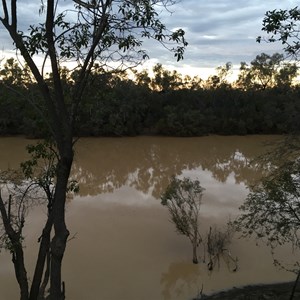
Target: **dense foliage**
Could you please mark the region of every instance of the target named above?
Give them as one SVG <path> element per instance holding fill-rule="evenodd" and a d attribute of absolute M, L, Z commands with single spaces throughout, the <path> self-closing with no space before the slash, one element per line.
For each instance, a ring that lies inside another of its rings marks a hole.
<path fill-rule="evenodd" d="M 137 72 L 133 74 L 108 72 L 96 66 L 91 75 L 85 95 L 85 100 L 79 110 L 76 135 L 81 136 L 130 136 L 142 134 L 155 134 L 177 136 L 199 136 L 211 134 L 236 135 L 255 134 L 282 134 L 295 132 L 299 129 L 300 111 L 300 87 L 293 82 L 297 75 L 297 66 L 292 63 L 284 63 L 283 56 L 279 54 L 269 55 L 263 53 L 255 58 L 249 65 L 242 61 L 237 81 L 228 83 L 228 79 L 232 66 L 228 63 L 222 67 L 217 68 L 217 75 L 212 76 L 205 80 L 195 77 L 183 76 L 175 71 L 168 71 L 158 64 L 153 69 L 153 77 L 145 71 Z M 39 115 L 46 110 L 38 93 L 36 84 L 32 79 L 26 67 L 21 68 L 12 58 L 1 65 L 0 74 L 0 135 L 24 134 L 30 137 L 39 137 L 47 135 L 46 126 Z M 63 87 L 66 95 L 72 93 L 73 83 L 78 74 L 63 68 L 61 72 L 64 83 Z M 24 99 L 30 100 L 33 106 L 27 104 Z M 48 79 L 51 85 L 51 73 Z"/>
<path fill-rule="evenodd" d="M 287 55 L 298 59 L 300 52 L 300 32 L 299 28 L 300 14 L 300 9 L 297 5 L 296 7 L 289 9 L 276 9 L 271 11 L 267 11 L 263 20 L 263 25 L 262 30 L 269 34 L 269 37 L 265 39 L 268 42 L 279 42 L 283 45 L 283 49 Z M 263 39 L 260 35 L 257 39 L 258 43 Z"/>

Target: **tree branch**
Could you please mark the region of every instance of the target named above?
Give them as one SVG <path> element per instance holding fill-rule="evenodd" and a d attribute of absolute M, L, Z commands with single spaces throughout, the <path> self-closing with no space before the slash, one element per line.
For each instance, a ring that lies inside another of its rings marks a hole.
<path fill-rule="evenodd" d="M 81 69 L 79 77 L 74 89 L 73 97 L 74 101 L 72 114 L 71 118 L 73 123 L 77 112 L 80 100 L 84 91 L 84 89 L 87 83 L 87 79 L 90 74 L 90 71 L 93 65 L 94 59 L 93 61 L 93 56 L 96 48 L 99 43 L 106 28 L 108 24 L 108 15 L 106 14 L 107 10 L 111 4 L 112 0 L 107 0 L 104 6 L 104 3 L 103 5 L 102 18 L 93 40 L 93 43 L 86 57 L 82 68 Z"/>
<path fill-rule="evenodd" d="M 11 26 L 14 31 L 17 32 L 17 0 L 11 0 L 11 15 L 12 19 Z"/>
<path fill-rule="evenodd" d="M 2 22 L 4 21 L 8 23 L 9 22 L 9 18 L 7 6 L 6 0 L 2 0 L 3 10 L 4 14 L 4 18 L 0 18 Z"/>
<path fill-rule="evenodd" d="M 48 0 L 47 4 L 46 27 L 46 36 L 48 47 L 48 51 L 50 59 L 53 76 L 53 78 L 55 89 L 55 108 L 53 112 L 57 121 L 61 125 L 57 127 L 55 131 L 56 137 L 61 143 L 57 143 L 61 145 L 64 144 L 64 140 L 63 136 L 65 132 L 69 132 L 64 124 L 69 121 L 68 119 L 68 115 L 66 107 L 64 100 L 64 96 L 61 81 L 57 59 L 53 29 L 54 31 L 54 17 L 55 19 L 54 11 L 55 5 L 54 0 Z"/>

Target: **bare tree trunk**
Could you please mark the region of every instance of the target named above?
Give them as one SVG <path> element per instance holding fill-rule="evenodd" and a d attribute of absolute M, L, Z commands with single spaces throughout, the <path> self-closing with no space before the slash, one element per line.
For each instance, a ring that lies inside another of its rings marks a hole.
<path fill-rule="evenodd" d="M 193 262 L 194 264 L 198 264 L 198 260 L 197 249 L 197 239 L 195 239 L 192 244 L 193 248 Z"/>
<path fill-rule="evenodd" d="M 194 264 L 198 264 L 198 257 L 197 253 L 198 243 L 198 239 L 199 235 L 198 230 L 198 222 L 196 218 L 196 221 L 193 227 L 194 227 L 194 232 L 192 236 L 191 243 L 192 241 L 193 251 L 193 262 Z"/>
<path fill-rule="evenodd" d="M 42 235 L 40 239 L 40 246 L 37 260 L 33 279 L 30 291 L 30 300 L 35 300 L 37 299 L 39 294 L 40 294 L 40 287 L 43 274 L 45 266 L 46 258 L 50 248 L 50 236 L 51 230 L 53 223 L 53 215 L 49 213 L 48 217 L 47 222 L 43 230 Z"/>
<path fill-rule="evenodd" d="M 68 182 L 69 177 L 73 159 L 73 155 L 72 144 L 70 145 L 66 145 L 67 151 L 66 150 L 67 155 L 64 155 L 58 163 L 57 178 L 56 188 L 55 192 L 53 210 L 53 214 L 54 236 L 51 242 L 51 262 L 50 285 L 50 300 L 60 300 L 64 299 L 62 288 L 61 270 L 62 262 L 66 246 L 67 240 L 69 233 L 65 221 L 65 205 Z"/>
<path fill-rule="evenodd" d="M 49 251 L 47 253 L 46 264 L 46 268 L 43 281 L 40 286 L 38 299 L 40 300 L 44 299 L 45 293 L 46 288 L 49 282 L 50 274 L 50 265 L 51 259 L 50 248 Z"/>
<path fill-rule="evenodd" d="M 12 261 L 14 265 L 15 272 L 18 283 L 20 287 L 20 299 L 23 300 L 27 300 L 29 299 L 28 286 L 27 273 L 25 268 L 24 259 L 24 255 L 22 246 L 21 242 L 17 242 L 15 246 L 14 244 L 14 249 L 12 255 Z"/>
<path fill-rule="evenodd" d="M 54 237 L 51 242 L 51 265 L 50 288 L 50 300 L 63 300 L 64 298 L 62 288 L 61 271 L 62 261 L 64 253 L 66 246 L 67 239 L 69 235 L 69 231 L 67 229 L 65 225 L 64 227 L 57 229 Z"/>

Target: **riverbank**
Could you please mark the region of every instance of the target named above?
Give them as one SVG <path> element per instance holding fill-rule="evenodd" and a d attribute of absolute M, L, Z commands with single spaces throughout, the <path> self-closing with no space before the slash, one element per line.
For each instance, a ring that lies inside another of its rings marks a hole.
<path fill-rule="evenodd" d="M 220 292 L 212 295 L 203 295 L 193 300 L 289 300 L 291 295 L 294 284 L 294 282 L 287 282 L 285 283 L 272 284 L 264 285 L 259 285 L 247 286 L 239 288 L 235 288 L 225 291 Z M 300 299 L 300 285 L 299 282 L 294 294 L 294 300 Z"/>

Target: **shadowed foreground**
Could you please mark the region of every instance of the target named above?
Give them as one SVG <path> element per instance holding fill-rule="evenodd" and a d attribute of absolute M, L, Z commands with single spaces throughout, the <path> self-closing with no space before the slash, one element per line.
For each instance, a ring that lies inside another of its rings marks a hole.
<path fill-rule="evenodd" d="M 202 297 L 196 298 L 194 300 L 200 299 L 215 300 L 265 300 L 269 299 L 276 300 L 286 300 L 290 299 L 294 283 L 295 282 L 286 282 L 288 283 L 283 283 L 263 285 L 259 285 L 247 286 L 240 288 L 234 288 L 227 291 L 220 292 L 209 296 L 202 295 Z M 300 287 L 299 282 L 294 295 L 294 300 L 300 299 Z"/>

